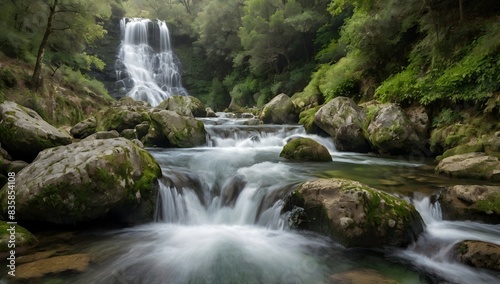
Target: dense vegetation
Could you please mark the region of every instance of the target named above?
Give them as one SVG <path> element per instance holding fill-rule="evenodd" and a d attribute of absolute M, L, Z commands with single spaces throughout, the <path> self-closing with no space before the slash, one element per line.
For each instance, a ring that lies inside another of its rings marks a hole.
<path fill-rule="evenodd" d="M 104 92 L 102 86 L 80 72 L 104 67 L 96 48 L 92 48 L 93 42 L 106 34 L 105 23 L 112 13 L 130 16 L 166 19 L 174 36 L 174 46 L 184 66 L 184 82 L 189 92 L 217 110 L 223 110 L 232 101 L 232 106 L 261 106 L 279 93 L 285 93 L 306 102 L 306 108 L 316 106 L 337 96 L 349 96 L 358 101 L 378 100 L 396 102 L 406 105 L 416 102 L 436 109 L 447 108 L 450 114 L 451 105 L 463 107 L 473 105 L 487 112 L 498 112 L 500 97 L 500 5 L 498 0 L 411 0 L 407 1 L 387 0 L 177 0 L 103 0 L 97 1 L 67 0 L 7 1 L 0 13 L 0 26 L 4 32 L 0 36 L 0 50 L 9 56 L 18 58 L 37 66 L 35 62 L 45 62 L 52 75 L 60 70 L 67 80 L 83 82 L 95 92 Z M 35 66 L 30 82 L 33 87 L 39 84 Z M 8 79 L 1 81 L 4 89 Z M 453 120 L 450 116 L 439 119 Z"/>

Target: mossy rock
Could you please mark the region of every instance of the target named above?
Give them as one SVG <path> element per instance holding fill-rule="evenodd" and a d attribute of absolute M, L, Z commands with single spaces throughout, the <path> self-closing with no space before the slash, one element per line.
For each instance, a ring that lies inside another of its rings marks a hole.
<path fill-rule="evenodd" d="M 95 133 L 97 128 L 97 123 L 96 118 L 92 116 L 74 125 L 70 131 L 71 135 L 75 138 L 79 139 L 83 139 Z"/>
<path fill-rule="evenodd" d="M 162 110 L 160 111 L 154 112 L 150 115 L 154 123 L 154 129 L 160 130 L 161 132 L 168 141 L 168 146 L 173 147 L 186 148 L 200 146 L 206 144 L 206 132 L 203 123 L 200 121 L 190 117 L 182 116 L 173 111 Z M 147 146 L 147 142 L 143 144 Z"/>
<path fill-rule="evenodd" d="M 132 142 L 123 138 L 98 140 L 90 139 L 68 145 L 53 148 L 42 151 L 35 161 L 21 171 L 16 178 L 16 216 L 19 220 L 44 221 L 59 224 L 72 224 L 96 219 L 110 214 L 114 214 L 116 210 L 121 213 L 125 212 L 127 216 L 118 216 L 116 221 L 128 220 L 131 215 L 142 216 L 143 221 L 151 221 L 154 209 L 144 212 L 144 208 L 154 208 L 158 184 L 157 179 L 161 174 L 160 167 L 150 154 L 137 146 Z M 7 189 L 4 185 L 1 202 L 5 211 L 7 199 L 5 193 Z"/>
<path fill-rule="evenodd" d="M 205 117 L 206 115 L 205 107 L 201 101 L 198 98 L 190 96 L 171 96 L 159 104 L 156 108 L 162 110 L 168 110 L 173 111 L 177 113 L 182 116 L 197 117 Z"/>
<path fill-rule="evenodd" d="M 310 138 L 294 138 L 286 144 L 280 154 L 280 158 L 281 157 L 291 160 L 298 161 L 308 161 L 327 162 L 332 161 L 331 156 L 327 148 L 314 140 Z"/>
<path fill-rule="evenodd" d="M 38 241 L 35 236 L 22 226 L 18 225 L 11 225 L 4 221 L 0 221 L 0 256 L 8 255 L 9 250 L 15 250 L 17 255 L 18 254 L 22 253 L 32 248 L 37 245 Z M 15 248 L 9 248 L 9 241 L 11 237 L 10 229 L 14 227 L 15 229 L 15 244 Z"/>
<path fill-rule="evenodd" d="M 458 243 L 453 246 L 452 251 L 454 259 L 466 265 L 478 268 L 482 268 L 500 271 L 500 246 L 494 244 L 480 241 L 466 240 Z"/>
<path fill-rule="evenodd" d="M 9 101 L 0 104 L 0 144 L 6 149 L 13 158 L 27 161 L 31 161 L 37 156 L 39 152 L 45 149 L 61 145 L 66 145 L 71 143 L 71 137 L 67 134 L 57 129 L 45 121 L 34 111 Z"/>
<path fill-rule="evenodd" d="M 259 117 L 264 123 L 277 124 L 290 124 L 297 123 L 298 119 L 298 113 L 296 108 L 291 99 L 285 94 L 280 94 L 275 97 L 268 103 L 264 106 L 261 113 Z"/>
<path fill-rule="evenodd" d="M 414 241 L 423 230 L 423 222 L 419 214 L 411 203 L 355 181 L 340 179 L 319 179 L 304 183 L 293 193 L 294 197 L 292 200 L 305 210 L 308 217 L 307 229 L 328 235 L 346 247 L 369 247 L 392 246 L 405 246 Z M 286 204 L 285 208 L 291 208 L 291 204 Z"/>
<path fill-rule="evenodd" d="M 467 220 L 472 221 L 477 221 L 483 223 L 499 224 L 500 220 L 500 186 L 474 185 L 455 185 L 444 189 L 439 196 L 439 200 L 442 208 L 443 217 L 450 220 L 458 220 L 463 221 Z"/>
<path fill-rule="evenodd" d="M 317 126 L 314 122 L 315 115 L 317 111 L 318 111 L 320 107 L 318 106 L 313 108 L 312 108 L 302 111 L 299 115 L 299 124 L 303 125 L 306 130 L 307 133 L 318 133 L 323 132 L 323 130 Z"/>
<path fill-rule="evenodd" d="M 464 154 L 451 156 L 441 160 L 435 169 L 437 173 L 443 174 L 458 178 L 465 178 L 482 179 L 494 181 L 500 181 L 500 159 L 496 157 L 487 155 L 481 152 L 475 152 Z"/>

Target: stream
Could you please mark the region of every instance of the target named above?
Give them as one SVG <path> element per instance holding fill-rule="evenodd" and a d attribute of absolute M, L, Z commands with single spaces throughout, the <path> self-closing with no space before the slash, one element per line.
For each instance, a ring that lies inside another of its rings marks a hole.
<path fill-rule="evenodd" d="M 329 139 L 307 134 L 300 125 L 248 125 L 249 119 L 226 118 L 222 115 L 218 118 L 201 118 L 207 130 L 207 146 L 187 149 L 148 149 L 161 166 L 163 172 L 154 222 L 125 229 L 98 229 L 91 231 L 72 233 L 69 237 L 59 239 L 49 232 L 46 238 L 52 238 L 45 249 L 64 242 L 66 253 L 88 253 L 93 262 L 86 273 L 53 275 L 38 283 L 335 283 L 330 276 L 347 271 L 374 271 L 399 283 L 499 283 L 500 276 L 491 271 L 476 269 L 457 263 L 446 256 L 452 245 L 462 240 L 482 240 L 500 245 L 500 225 L 488 225 L 470 222 L 457 222 L 442 220 L 439 203 L 431 204 L 429 196 L 446 185 L 463 182 L 435 175 L 429 167 L 431 160 L 421 159 L 385 158 L 369 155 L 337 152 Z M 409 200 L 415 205 L 426 223 L 426 229 L 417 241 L 407 248 L 347 249 L 328 238 L 314 233 L 289 229 L 287 225 L 287 214 L 282 212 L 285 196 L 302 182 L 320 177 L 333 177 L 354 179 Z M 288 139 L 298 136 L 311 137 L 328 147 L 334 161 L 326 163 L 290 162 L 278 156 Z"/>

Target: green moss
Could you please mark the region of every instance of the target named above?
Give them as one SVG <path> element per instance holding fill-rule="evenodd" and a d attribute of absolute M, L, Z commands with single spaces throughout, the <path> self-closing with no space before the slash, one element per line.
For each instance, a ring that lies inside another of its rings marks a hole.
<path fill-rule="evenodd" d="M 299 124 L 302 124 L 308 133 L 316 132 L 318 128 L 314 122 L 315 115 L 320 108 L 320 105 L 316 107 L 312 108 L 302 111 L 299 116 Z"/>
<path fill-rule="evenodd" d="M 19 225 L 15 225 L 16 247 L 17 251 L 24 249 L 35 246 L 38 242 L 34 235 L 27 230 L 23 227 Z M 9 229 L 14 225 L 10 225 L 3 221 L 0 221 L 0 252 L 5 252 L 11 250 L 11 248 L 8 248 L 8 243 L 10 236 L 10 232 L 6 230 Z"/>
<path fill-rule="evenodd" d="M 486 200 L 481 200 L 476 202 L 476 208 L 481 211 L 485 212 L 488 214 L 494 213 L 495 214 L 500 215 L 500 194 L 498 193 L 494 193 L 490 195 L 489 195 Z"/>
<path fill-rule="evenodd" d="M 470 153 L 475 152 L 484 152 L 484 147 L 482 143 L 475 143 L 477 144 L 472 144 L 460 145 L 451 149 L 447 150 L 443 153 L 443 155 L 436 159 L 439 160 L 455 155 Z"/>

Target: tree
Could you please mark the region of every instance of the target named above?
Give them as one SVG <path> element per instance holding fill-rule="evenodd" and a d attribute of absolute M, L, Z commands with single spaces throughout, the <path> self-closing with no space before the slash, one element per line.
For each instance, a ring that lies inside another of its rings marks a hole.
<path fill-rule="evenodd" d="M 47 15 L 46 23 L 43 29 L 43 34 L 38 49 L 35 67 L 31 78 L 30 85 L 33 89 L 38 89 L 41 83 L 42 77 L 42 66 L 44 62 L 47 47 L 50 45 L 51 36 L 55 33 L 64 33 L 64 39 L 68 39 L 73 41 L 68 45 L 71 48 L 77 48 L 79 52 L 82 52 L 85 45 L 91 43 L 96 39 L 104 36 L 105 31 L 97 21 L 100 19 L 105 19 L 109 17 L 111 13 L 110 0 L 89 1 L 79 0 L 43 0 L 45 7 L 44 11 Z"/>

